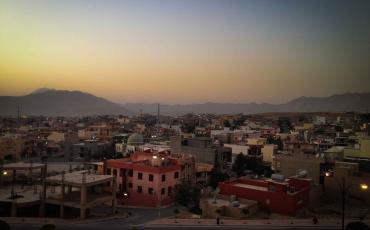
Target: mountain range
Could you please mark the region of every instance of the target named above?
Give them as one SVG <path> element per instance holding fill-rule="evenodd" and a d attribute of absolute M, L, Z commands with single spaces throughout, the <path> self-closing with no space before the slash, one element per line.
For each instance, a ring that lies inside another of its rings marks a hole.
<path fill-rule="evenodd" d="M 57 116 L 85 116 L 92 115 L 115 114 L 129 114 L 130 112 L 120 105 L 112 102 L 103 98 L 97 97 L 91 94 L 78 91 L 70 91 L 41 88 L 28 95 L 22 96 L 0 96 L 0 116 L 16 116 L 18 107 L 19 105 L 21 115 L 34 115 Z"/>
<path fill-rule="evenodd" d="M 161 114 L 170 115 L 179 115 L 187 113 L 203 113 L 226 114 L 236 114 L 240 113 L 247 114 L 251 114 L 273 112 L 367 112 L 370 108 L 370 93 L 344 93 L 346 94 L 334 95 L 327 97 L 300 97 L 285 103 L 280 104 L 256 103 L 215 103 L 211 102 L 200 104 L 178 105 L 161 104 L 160 107 Z M 157 113 L 157 104 L 151 103 L 127 103 L 122 105 L 131 111 L 154 114 Z"/>
<path fill-rule="evenodd" d="M 143 113 L 157 114 L 157 103 L 132 103 L 118 104 L 91 94 L 78 91 L 54 90 L 56 89 L 41 88 L 28 95 L 22 96 L 0 96 L 0 116 L 15 116 L 19 105 L 22 115 L 29 115 L 62 116 L 82 116 L 112 114 L 120 114 L 129 115 Z M 357 112 L 366 112 L 370 107 L 370 93 L 346 93 L 344 94 L 334 95 L 327 97 L 301 97 L 282 104 L 254 103 L 217 103 L 211 102 L 199 104 L 178 105 L 160 104 L 160 110 L 162 115 L 182 115 L 188 113 L 234 114 L 239 113 L 250 114 L 272 112 L 348 112 L 352 111 Z"/>

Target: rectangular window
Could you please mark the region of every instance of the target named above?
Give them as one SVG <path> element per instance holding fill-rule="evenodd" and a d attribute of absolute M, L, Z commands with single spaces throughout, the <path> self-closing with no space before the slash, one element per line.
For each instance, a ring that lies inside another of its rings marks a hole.
<path fill-rule="evenodd" d="M 142 193 L 142 186 L 138 186 L 137 189 L 137 191 L 138 193 Z"/>
<path fill-rule="evenodd" d="M 162 176 L 162 182 L 166 180 L 166 175 L 164 173 Z"/>
<path fill-rule="evenodd" d="M 175 180 L 176 179 L 179 178 L 179 172 L 175 172 L 174 175 Z"/>
<path fill-rule="evenodd" d="M 125 176 L 125 170 L 124 169 L 120 169 L 120 176 L 123 177 Z"/>
<path fill-rule="evenodd" d="M 131 168 L 128 172 L 128 176 L 131 177 L 133 176 L 133 170 Z"/>
<path fill-rule="evenodd" d="M 151 174 L 149 174 L 149 181 L 153 181 L 154 180 L 154 176 Z"/>
<path fill-rule="evenodd" d="M 172 187 L 170 185 L 168 188 L 168 195 L 171 195 L 172 191 Z"/>
<path fill-rule="evenodd" d="M 143 174 L 142 173 L 138 173 L 138 179 L 141 180 L 142 180 L 143 176 Z"/>
<path fill-rule="evenodd" d="M 113 169 L 113 175 L 116 176 L 117 174 L 117 169 Z"/>
<path fill-rule="evenodd" d="M 148 194 L 153 194 L 153 188 L 148 188 Z"/>
<path fill-rule="evenodd" d="M 110 175 L 111 173 L 111 169 L 108 168 L 107 171 L 107 175 Z"/>
<path fill-rule="evenodd" d="M 162 188 L 161 191 L 161 195 L 165 195 L 165 188 Z"/>

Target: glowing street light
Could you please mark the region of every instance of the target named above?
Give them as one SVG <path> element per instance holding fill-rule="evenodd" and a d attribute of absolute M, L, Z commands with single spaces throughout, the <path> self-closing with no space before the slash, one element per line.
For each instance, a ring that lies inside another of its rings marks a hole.
<path fill-rule="evenodd" d="M 345 177 L 343 177 L 341 178 L 341 182 L 336 178 L 334 176 L 334 178 L 337 182 L 342 195 L 341 194 L 342 202 L 342 228 L 340 229 L 344 230 L 345 228 L 345 215 L 346 201 L 346 197 L 349 193 L 351 191 L 349 191 L 352 186 L 358 186 L 357 184 L 347 184 L 346 181 Z M 359 185 L 361 191 L 365 191 L 368 190 L 368 185 L 364 183 L 359 184 Z M 330 172 L 325 172 L 325 176 L 328 177 L 332 177 L 334 173 L 329 171 Z"/>
<path fill-rule="evenodd" d="M 5 177 L 8 173 L 7 171 L 3 171 L 2 173 Z"/>
<path fill-rule="evenodd" d="M 368 185 L 366 184 L 360 184 L 361 191 L 362 190 L 367 190 L 368 189 Z"/>

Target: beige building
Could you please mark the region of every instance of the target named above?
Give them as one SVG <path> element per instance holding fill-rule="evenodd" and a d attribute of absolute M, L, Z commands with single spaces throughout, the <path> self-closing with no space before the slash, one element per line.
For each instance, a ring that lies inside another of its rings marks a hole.
<path fill-rule="evenodd" d="M 370 174 L 368 173 L 359 172 L 359 167 L 358 163 L 342 162 L 336 162 L 333 172 L 329 173 L 327 177 L 325 177 L 325 181 L 324 185 L 325 187 L 325 191 L 328 196 L 333 199 L 339 199 L 341 195 L 341 187 L 343 184 L 343 179 L 345 182 L 345 184 L 349 191 L 350 196 L 358 199 L 364 202 L 368 205 L 370 205 L 370 189 L 369 191 L 370 183 Z M 366 189 L 362 189 L 360 185 L 366 185 L 369 187 Z"/>
<path fill-rule="evenodd" d="M 0 137 L 0 159 L 4 159 L 4 157 L 13 156 L 11 157 L 15 160 L 19 160 L 21 157 L 22 152 L 25 148 L 25 142 L 22 138 L 18 137 Z"/>
<path fill-rule="evenodd" d="M 277 146 L 273 144 L 266 144 L 261 148 L 261 152 L 263 157 L 263 161 L 271 163 L 273 162 L 274 153 L 275 154 L 277 150 Z"/>
<path fill-rule="evenodd" d="M 61 132 L 58 132 L 55 131 L 51 132 L 49 136 L 47 138 L 48 141 L 52 141 L 56 143 L 62 142 L 65 141 L 65 133 Z"/>
<path fill-rule="evenodd" d="M 298 153 L 292 154 L 277 154 L 273 159 L 273 168 L 278 171 L 286 177 L 291 177 L 300 174 L 307 177 L 312 179 L 312 183 L 316 185 L 320 184 L 320 176 L 322 176 L 320 169 L 321 164 L 325 164 L 325 160 L 321 157 L 316 156 L 318 155 L 309 154 L 305 154 L 302 152 Z"/>
<path fill-rule="evenodd" d="M 359 140 L 359 144 L 357 145 L 353 148 L 345 148 L 344 151 L 344 157 L 355 157 L 366 158 L 370 158 L 370 139 L 366 138 L 362 138 Z"/>

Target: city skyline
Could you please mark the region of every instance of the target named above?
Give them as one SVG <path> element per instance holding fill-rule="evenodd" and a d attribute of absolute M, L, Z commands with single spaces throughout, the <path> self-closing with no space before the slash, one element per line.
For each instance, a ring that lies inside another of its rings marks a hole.
<path fill-rule="evenodd" d="M 32 1 L 1 1 L 0 6 L 0 77 L 0 94 L 15 96 L 28 94 L 37 88 L 44 87 L 69 90 L 79 90 L 103 97 L 115 102 L 157 102 L 173 104 L 212 102 L 233 102 L 282 103 L 301 96 L 325 96 L 350 92 L 369 92 L 370 78 L 370 69 L 366 62 L 370 57 L 370 30 L 368 26 L 370 5 L 368 1 L 336 1 L 331 2 L 313 1 L 301 3 L 290 1 L 275 2 L 263 1 L 98 1 Z"/>

